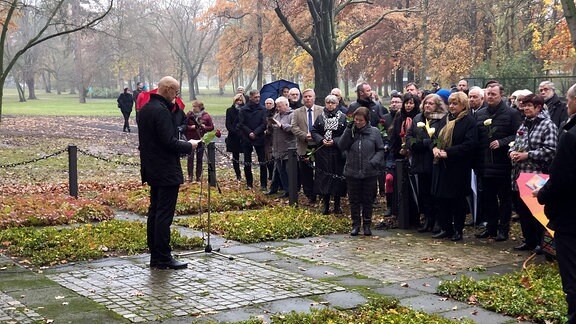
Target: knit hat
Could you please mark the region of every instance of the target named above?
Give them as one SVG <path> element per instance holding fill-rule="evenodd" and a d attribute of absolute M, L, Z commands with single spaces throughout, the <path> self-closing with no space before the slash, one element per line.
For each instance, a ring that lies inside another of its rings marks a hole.
<path fill-rule="evenodd" d="M 444 89 L 440 89 L 435 93 L 441 97 L 445 104 L 448 104 L 448 99 L 451 93 L 450 90 Z"/>

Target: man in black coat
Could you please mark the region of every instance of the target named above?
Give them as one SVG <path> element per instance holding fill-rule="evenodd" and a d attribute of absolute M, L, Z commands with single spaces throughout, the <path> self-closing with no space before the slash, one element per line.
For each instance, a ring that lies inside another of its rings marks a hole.
<path fill-rule="evenodd" d="M 388 114 L 388 110 L 385 108 L 378 102 L 373 101 L 371 95 L 372 91 L 370 85 L 364 82 L 358 85 L 356 90 L 357 96 L 357 100 L 351 103 L 348 108 L 347 115 L 351 116 L 357 108 L 362 107 L 362 106 L 367 108 L 371 111 L 370 122 L 371 126 L 376 127 L 380 120 L 384 115 Z"/>
<path fill-rule="evenodd" d="M 568 91 L 566 95 L 568 100 L 567 109 L 568 121 L 561 130 L 555 158 L 551 162 L 549 179 L 537 194 L 538 202 L 545 205 L 545 213 L 549 220 L 548 227 L 556 231 L 554 237 L 556 248 L 556 255 L 563 287 L 568 305 L 568 323 L 576 323 L 576 210 L 574 206 L 574 188 L 576 181 L 576 83 Z"/>
<path fill-rule="evenodd" d="M 170 227 L 175 211 L 179 188 L 184 179 L 180 162 L 180 154 L 190 154 L 200 141 L 196 140 L 184 141 L 178 139 L 178 126 L 175 122 L 174 114 L 181 114 L 180 109 L 173 103 L 179 92 L 179 83 L 173 78 L 168 76 L 161 79 L 158 84 L 158 93 L 150 95 L 150 101 L 141 108 L 138 131 L 142 182 L 150 185 L 150 204 L 148 212 L 147 229 L 147 242 L 151 254 L 150 267 L 161 269 L 181 269 L 186 268 L 188 264 L 176 260 L 171 256 L 170 239 Z"/>
<path fill-rule="evenodd" d="M 484 211 L 487 223 L 486 229 L 475 236 L 479 238 L 493 237 L 497 241 L 504 241 L 508 239 L 512 209 L 511 192 L 511 162 L 508 156 L 509 143 L 515 139 L 516 132 L 521 124 L 521 117 L 518 110 L 508 107 L 503 99 L 503 88 L 500 84 L 494 83 L 487 86 L 485 93 L 487 108 L 481 109 L 476 112 L 475 116 L 478 123 L 479 149 L 480 156 L 477 157 L 475 167 L 482 182 L 483 192 L 482 196 Z"/>
<path fill-rule="evenodd" d="M 555 92 L 555 87 L 553 83 L 549 81 L 542 81 L 539 86 L 539 91 L 545 101 L 545 106 L 548 111 L 550 118 L 558 128 L 561 128 L 561 124 L 567 119 L 567 115 L 566 104 L 563 103 Z"/>
<path fill-rule="evenodd" d="M 249 93 L 249 99 L 246 105 L 239 110 L 237 129 L 241 137 L 241 145 L 244 156 L 244 170 L 248 189 L 253 187 L 252 162 L 252 153 L 255 149 L 260 165 L 260 183 L 261 189 L 265 191 L 267 188 L 267 168 L 265 164 L 264 134 L 267 124 L 266 120 L 267 112 L 265 108 L 260 105 L 260 94 L 258 90 L 251 90 Z"/>

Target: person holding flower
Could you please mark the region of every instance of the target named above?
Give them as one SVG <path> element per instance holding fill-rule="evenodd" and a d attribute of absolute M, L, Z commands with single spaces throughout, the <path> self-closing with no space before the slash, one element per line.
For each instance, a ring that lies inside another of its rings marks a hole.
<path fill-rule="evenodd" d="M 478 124 L 479 148 L 475 163 L 477 174 L 481 179 L 483 189 L 482 194 L 483 214 L 488 222 L 485 230 L 475 235 L 478 238 L 493 238 L 497 241 L 504 241 L 508 239 L 512 209 L 511 186 L 510 178 L 512 166 L 508 155 L 509 143 L 513 141 L 521 122 L 520 112 L 507 106 L 503 96 L 503 86 L 497 83 L 490 83 L 485 90 L 485 96 L 488 106 L 484 109 L 479 110 L 475 115 Z"/>
<path fill-rule="evenodd" d="M 395 115 L 391 126 L 388 130 L 389 148 L 388 157 L 393 163 L 387 163 L 388 174 L 386 175 L 387 185 L 391 182 L 393 188 L 397 188 L 396 169 L 396 164 L 397 160 L 405 160 L 408 156 L 409 150 L 408 145 L 406 140 L 406 136 L 413 123 L 413 119 L 420 111 L 420 96 L 406 92 L 402 99 L 402 105 L 400 109 Z M 390 191 L 393 195 L 390 195 L 392 199 L 388 199 L 388 194 L 386 202 L 393 215 L 396 210 L 397 212 L 398 200 L 398 193 L 394 191 Z M 391 177 L 392 181 L 388 181 Z"/>
<path fill-rule="evenodd" d="M 463 239 L 463 231 L 467 208 L 466 197 L 471 190 L 470 184 L 471 180 L 471 171 L 473 159 L 473 153 L 477 145 L 477 128 L 476 121 L 470 112 L 468 97 L 464 92 L 456 92 L 451 94 L 448 100 L 449 104 L 449 113 L 445 118 L 446 125 L 438 132 L 438 140 L 432 150 L 433 157 L 432 184 L 431 194 L 435 197 L 438 205 L 438 211 L 437 218 L 442 230 L 437 234 L 433 235 L 433 238 L 449 238 L 453 241 L 459 241 Z"/>
<path fill-rule="evenodd" d="M 208 132 L 214 130 L 214 125 L 211 117 L 205 110 L 203 102 L 196 100 L 192 102 L 192 110 L 186 114 L 187 126 L 185 134 L 187 139 L 192 139 L 199 140 Z M 193 175 L 195 170 L 195 180 L 199 183 L 202 173 L 202 165 L 204 153 L 204 145 L 200 144 L 187 158 L 187 163 L 188 181 L 192 182 L 194 179 Z M 196 168 L 194 168 L 194 160 L 196 160 Z"/>
<path fill-rule="evenodd" d="M 370 126 L 370 110 L 365 107 L 360 107 L 353 112 L 354 122 L 349 124 L 338 142 L 338 146 L 341 150 L 346 152 L 346 159 L 343 174 L 346 178 L 352 221 L 352 230 L 350 235 L 355 236 L 359 234 L 360 226 L 363 226 L 364 235 L 368 236 L 372 235 L 371 228 L 373 204 L 377 189 L 377 177 L 384 168 L 384 146 L 380 132 L 378 128 Z"/>
<path fill-rule="evenodd" d="M 344 180 L 333 176 L 334 175 L 342 176 L 345 161 L 341 151 L 338 146 L 338 142 L 346 127 L 346 115 L 337 109 L 339 101 L 337 97 L 333 95 L 328 95 L 325 99 L 325 107 L 322 114 L 315 121 L 311 132 L 314 140 L 317 146 L 314 156 L 316 170 L 316 174 L 314 180 L 314 192 L 323 198 L 323 208 L 322 213 L 325 215 L 329 214 L 329 210 L 331 195 L 334 199 L 334 205 L 333 212 L 338 215 L 343 213 L 340 203 L 341 197 L 346 195 L 346 186 Z"/>
<path fill-rule="evenodd" d="M 519 189 L 516 181 L 521 173 L 548 173 L 548 168 L 554 158 L 556 150 L 558 131 L 556 126 L 550 118 L 548 113 L 543 110 L 544 100 L 541 95 L 530 94 L 519 99 L 523 107 L 523 112 L 526 117 L 516 133 L 515 141 L 510 143 L 509 156 L 512 162 L 513 167 L 512 172 L 512 195 L 516 212 L 520 218 L 521 227 L 524 238 L 524 242 L 513 249 L 518 250 L 533 250 L 539 245 L 542 239 L 544 228 L 534 217 L 524 202 L 520 197 L 519 193 Z"/>
<path fill-rule="evenodd" d="M 434 227 L 436 219 L 432 196 L 431 195 L 431 186 L 433 162 L 433 155 L 432 150 L 435 144 L 438 144 L 438 135 L 440 131 L 446 123 L 447 108 L 441 97 L 435 94 L 430 94 L 425 97 L 421 108 L 422 112 L 414 117 L 412 126 L 408 131 L 407 140 L 411 154 L 411 173 L 416 174 L 418 181 L 418 204 L 420 213 L 424 214 L 425 220 L 424 224 L 418 229 L 418 232 L 431 232 Z"/>

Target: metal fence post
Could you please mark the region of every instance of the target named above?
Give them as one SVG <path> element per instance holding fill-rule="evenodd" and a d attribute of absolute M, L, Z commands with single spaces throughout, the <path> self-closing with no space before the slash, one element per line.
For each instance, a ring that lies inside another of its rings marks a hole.
<path fill-rule="evenodd" d="M 215 166 L 216 162 L 215 153 L 215 144 L 214 142 L 210 142 L 207 147 L 208 153 L 208 181 L 210 186 L 216 186 L 216 170 Z"/>
<path fill-rule="evenodd" d="M 77 146 L 70 144 L 68 147 L 68 156 L 69 178 L 69 192 L 70 196 L 77 198 L 78 196 L 78 181 L 77 158 Z"/>
<path fill-rule="evenodd" d="M 397 190 L 398 214 L 398 227 L 401 229 L 408 229 L 410 226 L 410 215 L 409 211 L 410 199 L 410 190 L 408 161 L 405 159 L 396 159 L 396 166 L 397 186 Z"/>
<path fill-rule="evenodd" d="M 289 205 L 297 205 L 298 201 L 298 175 L 297 156 L 296 149 L 291 147 L 288 151 L 288 173 Z"/>

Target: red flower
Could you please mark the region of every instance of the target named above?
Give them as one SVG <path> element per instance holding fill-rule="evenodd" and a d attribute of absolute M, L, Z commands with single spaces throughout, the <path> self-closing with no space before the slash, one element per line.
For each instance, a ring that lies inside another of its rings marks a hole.
<path fill-rule="evenodd" d="M 383 125 L 385 124 L 385 119 L 383 118 L 382 117 L 379 121 L 380 124 Z"/>
<path fill-rule="evenodd" d="M 519 136 L 523 136 L 524 135 L 524 131 L 520 130 L 517 132 L 518 137 Z"/>
<path fill-rule="evenodd" d="M 215 136 L 218 138 L 220 138 L 222 134 L 221 133 L 220 129 L 217 129 L 215 133 Z"/>

